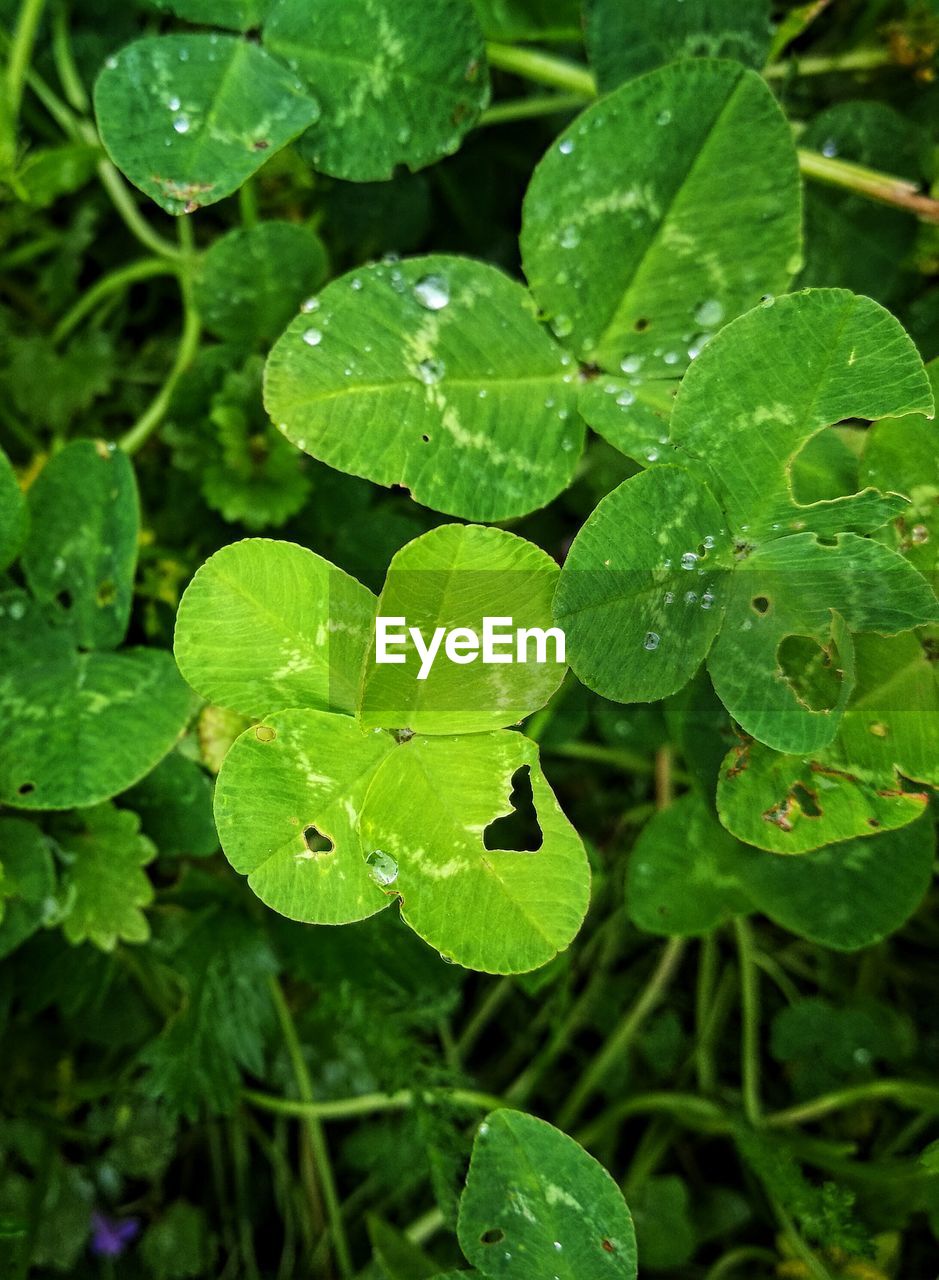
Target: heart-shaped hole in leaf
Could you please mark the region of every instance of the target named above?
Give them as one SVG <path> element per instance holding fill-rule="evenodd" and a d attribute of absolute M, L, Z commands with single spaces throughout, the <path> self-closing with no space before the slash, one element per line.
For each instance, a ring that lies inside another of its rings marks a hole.
<path fill-rule="evenodd" d="M 512 812 L 496 819 L 485 828 L 483 835 L 483 846 L 488 850 L 535 852 L 542 847 L 543 837 L 533 800 L 530 765 L 525 764 L 512 774 L 512 789 L 509 799 L 512 806 Z"/>

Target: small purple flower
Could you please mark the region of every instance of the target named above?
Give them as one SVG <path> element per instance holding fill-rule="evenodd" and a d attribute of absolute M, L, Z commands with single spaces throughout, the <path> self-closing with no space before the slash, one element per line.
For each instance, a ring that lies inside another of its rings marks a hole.
<path fill-rule="evenodd" d="M 92 1253 L 100 1257 L 120 1257 L 129 1245 L 140 1232 L 140 1222 L 138 1218 L 112 1219 L 95 1210 L 91 1217 L 92 1236 L 90 1246 Z"/>

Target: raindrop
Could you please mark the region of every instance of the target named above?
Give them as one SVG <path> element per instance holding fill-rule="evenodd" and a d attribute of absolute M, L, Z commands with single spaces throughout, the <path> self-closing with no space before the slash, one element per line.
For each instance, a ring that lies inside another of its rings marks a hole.
<path fill-rule="evenodd" d="M 398 872 L 398 865 L 396 859 L 390 855 L 380 850 L 375 850 L 369 854 L 366 860 L 372 880 L 381 887 L 393 884 L 397 878 Z"/>
<path fill-rule="evenodd" d="M 684 601 L 686 605 L 694 605 L 697 601 L 697 594 L 693 591 L 685 592 Z"/>
<path fill-rule="evenodd" d="M 711 535 L 707 535 L 703 538 L 702 543 L 703 547 L 707 550 L 713 549 L 715 545 L 715 538 Z"/>
<path fill-rule="evenodd" d="M 105 64 L 107 68 L 112 70 L 117 68 L 118 64 L 118 60 L 116 57 L 112 56 L 108 57 Z"/>
<path fill-rule="evenodd" d="M 706 328 L 713 328 L 719 325 L 724 317 L 724 307 L 718 299 L 709 299 L 699 305 L 694 314 L 696 323 Z"/>
<path fill-rule="evenodd" d="M 660 126 L 664 126 L 670 123 L 673 115 L 669 109 L 664 109 L 657 115 L 657 124 Z"/>
<path fill-rule="evenodd" d="M 670 591 L 665 593 L 664 602 L 667 606 L 674 602 L 675 597 L 673 592 Z"/>
<path fill-rule="evenodd" d="M 561 1251 L 563 1247 L 562 1243 L 556 1240 L 553 1242 L 553 1246 L 556 1251 Z"/>
<path fill-rule="evenodd" d="M 696 566 L 698 558 L 695 552 L 687 552 L 682 555 L 680 560 L 681 568 L 688 571 L 693 570 Z"/>
<path fill-rule="evenodd" d="M 358 277 L 353 277 L 350 283 L 350 288 L 354 291 L 360 291 L 363 287 L 363 281 Z"/>
<path fill-rule="evenodd" d="M 673 351 L 668 351 L 663 355 L 663 360 L 666 365 L 674 365 L 678 363 L 679 359 L 678 353 Z"/>
<path fill-rule="evenodd" d="M 635 403 L 636 397 L 634 392 L 626 388 L 617 395 L 616 404 L 622 407 L 628 407 Z"/>
<path fill-rule="evenodd" d="M 564 228 L 560 236 L 559 242 L 562 248 L 567 249 L 572 249 L 577 247 L 580 242 L 580 236 L 579 232 L 575 226 L 570 225 Z"/>
<path fill-rule="evenodd" d="M 564 314 L 559 314 L 551 321 L 551 327 L 555 335 L 560 338 L 563 338 L 570 335 L 573 330 L 573 323 L 570 317 Z"/>
<path fill-rule="evenodd" d="M 642 366 L 643 361 L 641 356 L 637 355 L 628 355 L 620 361 L 620 368 L 624 373 L 631 374 L 639 372 Z"/>
<path fill-rule="evenodd" d="M 454 963 L 453 957 L 449 956 L 443 952 L 439 952 L 440 958 L 445 964 L 450 964 Z"/>
<path fill-rule="evenodd" d="M 309 346 L 314 347 L 319 345 L 322 341 L 323 335 L 321 330 L 314 328 L 310 328 L 303 333 L 302 338 L 303 342 Z"/>
<path fill-rule="evenodd" d="M 775 296 L 771 294 L 764 294 L 761 298 L 761 305 L 766 308 L 772 307 L 775 302 Z"/>
<path fill-rule="evenodd" d="M 301 305 L 300 309 L 302 313 L 309 314 L 314 312 L 319 309 L 320 303 L 319 298 L 312 297 L 305 300 Z"/>
<path fill-rule="evenodd" d="M 647 632 L 643 642 L 644 649 L 648 651 L 653 651 L 658 648 L 660 641 L 660 637 L 657 633 L 651 632 Z"/>
<path fill-rule="evenodd" d="M 431 359 L 427 359 L 420 362 L 417 367 L 418 379 L 426 385 L 433 385 L 439 382 L 443 378 L 445 371 L 445 366 L 443 362 Z"/>
<path fill-rule="evenodd" d="M 705 591 L 701 598 L 701 608 L 705 610 L 710 610 L 715 598 L 712 592 L 708 591 Z"/>
<path fill-rule="evenodd" d="M 574 143 L 572 139 L 566 138 L 559 143 L 558 149 L 561 154 L 566 156 L 572 153 L 574 149 Z"/>
<path fill-rule="evenodd" d="M 179 110 L 181 106 L 181 101 L 179 97 L 174 95 L 174 96 L 170 98 L 167 105 L 170 110 L 175 112 Z"/>
<path fill-rule="evenodd" d="M 25 605 L 22 601 L 14 600 L 9 607 L 9 616 L 15 621 L 21 620 L 24 616 L 25 612 Z"/>
<path fill-rule="evenodd" d="M 649 463 L 653 463 L 657 461 L 659 457 L 659 454 L 657 450 L 653 449 L 648 452 L 646 456 L 646 459 Z"/>
<path fill-rule="evenodd" d="M 446 280 L 438 275 L 428 275 L 423 277 L 415 284 L 413 292 L 418 303 L 427 310 L 438 311 L 446 307 L 450 300 L 449 286 Z"/>
<path fill-rule="evenodd" d="M 190 119 L 184 114 L 178 114 L 173 121 L 173 127 L 176 133 L 180 134 L 184 134 L 188 132 L 190 128 Z"/>
<path fill-rule="evenodd" d="M 834 139 L 828 138 L 823 144 L 821 150 L 823 155 L 827 158 L 835 158 L 838 154 L 838 146 Z"/>

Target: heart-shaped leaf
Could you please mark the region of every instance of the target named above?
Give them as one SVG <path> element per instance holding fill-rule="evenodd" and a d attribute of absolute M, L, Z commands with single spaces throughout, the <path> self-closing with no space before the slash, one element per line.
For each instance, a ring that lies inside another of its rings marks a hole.
<path fill-rule="evenodd" d="M 801 857 L 788 857 L 739 843 L 718 825 L 701 797 L 691 792 L 653 818 L 640 835 L 631 857 L 627 886 L 627 908 L 631 919 L 646 931 L 668 935 L 701 935 L 732 915 L 757 910 L 790 931 L 833 950 L 854 951 L 874 944 L 901 927 L 920 904 L 930 882 L 936 835 L 927 818 L 901 830 L 834 844 Z"/>
<path fill-rule="evenodd" d="M 196 305 L 208 330 L 229 342 L 252 345 L 275 340 L 306 298 L 322 284 L 328 270 L 326 250 L 318 236 L 308 227 L 271 219 L 248 229 L 236 229 L 214 241 L 203 257 L 194 292 Z"/>
<path fill-rule="evenodd" d="M 537 746 L 518 733 L 501 732 L 452 738 L 414 738 L 388 755 L 371 784 L 361 814 L 361 839 L 371 858 L 387 868 L 388 883 L 400 896 L 403 919 L 426 941 L 451 960 L 470 968 L 496 973 L 522 972 L 540 967 L 569 945 L 583 920 L 589 900 L 589 868 L 581 841 L 561 811 L 539 767 Z M 522 839 L 500 820 L 513 813 L 513 798 L 528 789 L 530 828 L 522 828 Z"/>
<path fill-rule="evenodd" d="M 232 36 L 190 33 L 150 37 L 134 42 L 108 61 L 95 86 L 95 108 L 101 139 L 112 160 L 130 180 L 171 214 L 179 214 L 212 204 L 235 192 L 263 163 L 319 117 L 319 108 L 289 70 L 254 43 Z"/>
<path fill-rule="evenodd" d="M 248 539 L 222 548 L 200 568 L 184 594 L 176 620 L 175 655 L 183 676 L 206 700 L 253 717 L 284 708 L 307 707 L 350 712 L 355 708 L 361 666 L 371 633 L 376 597 L 354 579 L 320 557 L 296 544 L 263 539 Z"/>
<path fill-rule="evenodd" d="M 551 607 L 559 566 L 536 546 L 503 530 L 448 524 L 423 535 L 399 551 L 392 561 L 378 605 L 378 618 L 402 620 L 388 631 L 407 638 L 388 655 L 405 661 L 377 663 L 375 637 L 367 660 L 358 713 L 363 724 L 431 733 L 477 732 L 514 724 L 544 705 L 559 686 L 566 670 L 566 662 L 557 660 L 557 632 L 548 636 L 553 626 Z M 469 642 L 451 660 L 441 628 L 447 633 L 462 627 L 470 632 Z M 405 626 L 419 628 L 426 649 L 433 640 L 440 646 L 431 666 L 418 651 Z M 486 654 L 486 618 L 493 634 L 505 637 Z M 518 628 L 532 630 L 519 659 Z"/>
<path fill-rule="evenodd" d="M 417 170 L 456 150 L 489 98 L 483 36 L 469 0 L 316 0 L 275 0 L 264 25 L 264 45 L 297 73 L 323 108 L 322 120 L 303 137 L 303 151 L 319 171 L 358 182 L 390 179 L 399 164 Z"/>
<path fill-rule="evenodd" d="M 113 649 L 124 639 L 130 615 L 138 548 L 139 504 L 133 468 L 125 454 L 100 442 L 74 441 L 49 461 L 28 491 L 33 520 L 21 561 L 24 573 L 35 599 L 53 606 L 59 619 L 68 623 L 77 644 L 90 649 Z"/>
<path fill-rule="evenodd" d="M 537 322 L 534 305 L 521 287 L 494 268 L 464 259 L 440 256 L 369 266 L 330 284 L 290 326 L 269 355 L 264 400 L 272 420 L 300 448 L 332 466 L 386 485 L 406 485 L 417 501 L 441 511 L 474 520 L 493 521 L 527 513 L 553 499 L 569 482 L 582 447 L 583 427 L 577 416 L 571 357 L 558 348 Z"/>
<path fill-rule="evenodd" d="M 607 1171 L 570 1137 L 537 1117 L 501 1108 L 489 1114 L 478 1128 L 464 1192 L 461 1198 L 458 1229 L 460 1245 L 468 1260 L 491 1280 L 541 1280 L 552 1276 L 560 1280 L 636 1280 L 637 1252 L 632 1219 L 618 1187 Z"/>
<path fill-rule="evenodd" d="M 721 322 L 785 287 L 800 261 L 800 199 L 797 160 L 789 127 L 769 89 L 758 75 L 730 62 L 700 60 L 676 63 L 629 82 L 583 112 L 555 143 L 536 169 L 525 198 L 521 241 L 524 270 L 538 303 L 581 360 L 646 380 L 679 376 L 691 354 Z"/>
<path fill-rule="evenodd" d="M 246 875 L 252 890 L 269 906 L 289 918 L 321 924 L 338 924 L 363 919 L 383 909 L 390 901 L 372 874 L 357 828 L 366 789 L 380 762 L 395 746 L 389 734 L 362 731 L 352 719 L 313 710 L 287 710 L 269 716 L 237 738 L 225 760 L 216 786 L 215 817 L 224 852 L 238 873 Z"/>

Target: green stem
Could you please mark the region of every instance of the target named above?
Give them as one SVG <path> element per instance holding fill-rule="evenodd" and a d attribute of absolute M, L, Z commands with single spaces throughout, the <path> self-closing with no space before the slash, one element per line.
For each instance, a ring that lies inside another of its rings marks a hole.
<path fill-rule="evenodd" d="M 763 69 L 762 75 L 770 80 L 784 78 L 793 71 L 800 76 L 810 76 L 833 73 L 865 71 L 884 67 L 893 64 L 889 50 L 884 47 L 868 47 L 828 56 L 795 57 L 789 60 L 771 64 Z"/>
<path fill-rule="evenodd" d="M 596 96 L 597 91 L 595 78 L 587 68 L 580 64 L 531 48 L 488 42 L 487 47 L 488 60 L 491 67 L 514 74 L 529 81 L 589 97 Z"/>
<path fill-rule="evenodd" d="M 592 1095 L 601 1084 L 613 1066 L 626 1055 L 636 1034 L 663 996 L 678 969 L 685 947 L 684 940 L 673 938 L 666 943 L 654 972 L 638 998 L 601 1050 L 593 1059 L 571 1092 L 560 1112 L 558 1124 L 561 1129 L 567 1130 L 575 1123 Z"/>
<path fill-rule="evenodd" d="M 53 18 L 53 54 L 60 83 L 67 100 L 71 107 L 82 115 L 88 114 L 89 106 L 88 97 L 74 61 L 69 37 L 67 11 L 64 3 L 60 0 L 56 6 Z"/>
<path fill-rule="evenodd" d="M 15 149 L 15 137 L 26 78 L 32 57 L 35 41 L 45 6 L 46 0 L 23 0 L 9 51 L 6 80 L 6 103 L 8 111 L 6 126 L 9 132 L 8 139 Z"/>
<path fill-rule="evenodd" d="M 98 165 L 98 175 L 118 213 L 131 233 L 145 247 L 158 256 L 178 260 L 183 256 L 182 251 L 153 230 L 141 214 L 124 181 L 115 166 L 108 159 L 102 159 Z M 97 142 L 97 138 L 86 135 L 85 140 Z"/>
<path fill-rule="evenodd" d="M 719 959 L 716 935 L 712 932 L 702 938 L 695 996 L 695 1023 L 697 1031 L 695 1054 L 695 1066 L 700 1094 L 708 1095 L 713 1093 L 716 1085 L 716 1075 L 712 1043 L 704 1033 L 713 1003 Z"/>
<path fill-rule="evenodd" d="M 503 977 L 491 983 L 485 995 L 468 1019 L 456 1042 L 456 1051 L 460 1061 L 464 1061 L 475 1045 L 479 1037 L 515 989 L 515 983 L 512 977 Z"/>
<path fill-rule="evenodd" d="M 779 1256 L 770 1250 L 754 1246 L 744 1246 L 732 1250 L 723 1256 L 709 1268 L 705 1275 L 703 1280 L 722 1280 L 745 1264 L 762 1263 L 775 1268 Z"/>
<path fill-rule="evenodd" d="M 483 127 L 503 124 L 533 118 L 580 111 L 591 99 L 581 93 L 538 95 L 496 103 L 482 113 L 478 124 Z"/>
<path fill-rule="evenodd" d="M 730 1122 L 722 1108 L 717 1104 L 697 1095 L 663 1091 L 635 1095 L 607 1109 L 576 1134 L 577 1141 L 582 1145 L 589 1147 L 616 1127 L 636 1115 L 661 1114 L 673 1117 L 690 1128 L 708 1133 L 729 1132 Z"/>
<path fill-rule="evenodd" d="M 148 258 L 127 265 L 103 277 L 81 297 L 55 328 L 51 336 L 54 345 L 65 340 L 89 313 L 95 310 L 102 301 L 113 293 L 122 290 L 139 281 L 154 277 L 178 274 L 178 267 L 161 258 Z"/>
<path fill-rule="evenodd" d="M 796 1228 L 790 1216 L 778 1201 L 772 1198 L 772 1205 L 782 1228 L 793 1250 L 806 1268 L 809 1275 L 815 1280 L 833 1280 L 829 1271 L 802 1237 Z"/>
<path fill-rule="evenodd" d="M 244 1099 L 263 1110 L 300 1119 L 331 1120 L 347 1120 L 370 1115 L 407 1110 L 420 1101 L 426 1105 L 441 1104 L 487 1111 L 503 1105 L 502 1099 L 492 1095 L 458 1089 L 441 1092 L 427 1092 L 419 1094 L 411 1090 L 402 1090 L 393 1094 L 373 1093 L 351 1098 L 317 1102 L 310 1099 L 296 1101 L 252 1090 L 242 1091 Z"/>
<path fill-rule="evenodd" d="M 562 744 L 544 744 L 541 749 L 543 754 L 560 758 L 578 760 L 601 765 L 628 773 L 653 775 L 655 767 L 653 759 L 639 753 L 620 748 L 613 748 L 589 742 L 570 742 Z"/>
<path fill-rule="evenodd" d="M 308 1114 L 303 1116 L 326 1208 L 333 1248 L 343 1280 L 352 1280 L 353 1266 L 339 1199 L 324 1132 L 318 1117 Z M 313 1104 L 313 1090 L 295 1023 L 282 989 L 276 978 L 272 977 L 270 985 L 275 1008 L 287 1049 L 301 1101 L 308 1106 Z"/>
<path fill-rule="evenodd" d="M 799 148 L 798 153 L 800 169 L 804 176 L 824 184 L 847 190 L 873 201 L 904 210 L 929 223 L 939 223 L 939 201 L 921 192 L 915 183 L 833 157 L 827 157 L 819 153 Z"/>
<path fill-rule="evenodd" d="M 759 1037 L 760 1002 L 759 997 L 759 973 L 755 962 L 752 935 L 749 924 L 743 917 L 737 917 L 734 922 L 737 939 L 740 971 L 742 1015 L 741 1067 L 744 1111 L 749 1123 L 756 1125 L 761 1124 Z"/>
<path fill-rule="evenodd" d="M 939 1087 L 902 1080 L 880 1080 L 837 1090 L 796 1106 L 772 1113 L 764 1120 L 767 1126 L 780 1128 L 812 1122 L 840 1110 L 874 1101 L 893 1101 L 906 1108 L 932 1113 L 939 1113 Z"/>

